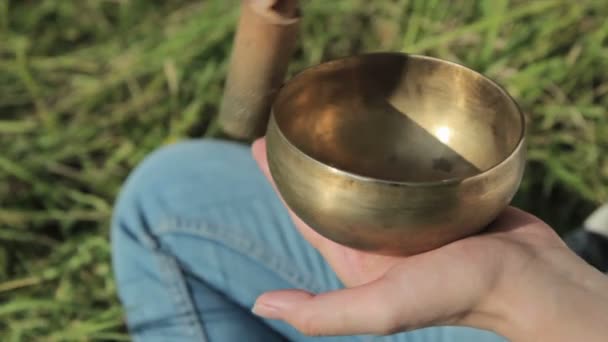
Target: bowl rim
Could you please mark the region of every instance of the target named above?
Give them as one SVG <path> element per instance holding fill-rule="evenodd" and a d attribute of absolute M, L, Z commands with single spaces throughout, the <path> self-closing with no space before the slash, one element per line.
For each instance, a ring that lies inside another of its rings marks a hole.
<path fill-rule="evenodd" d="M 330 170 L 330 171 L 339 175 L 367 182 L 395 186 L 422 187 L 430 187 L 457 184 L 466 181 L 470 181 L 481 178 L 510 161 L 524 145 L 527 131 L 526 118 L 517 101 L 507 92 L 505 88 L 491 78 L 479 72 L 460 63 L 427 55 L 411 54 L 403 52 L 387 51 L 381 51 L 379 52 L 367 52 L 333 59 L 310 66 L 302 69 L 284 83 L 278 91 L 271 108 L 270 123 L 274 122 L 280 137 L 286 142 L 289 147 L 316 165 Z M 276 120 L 274 113 L 276 102 L 286 87 L 297 79 L 305 74 L 324 68 L 334 64 L 342 63 L 347 60 L 367 57 L 376 55 L 391 55 L 406 58 L 411 58 L 431 61 L 444 64 L 463 69 L 468 72 L 475 74 L 491 84 L 514 106 L 518 114 L 521 125 L 520 133 L 517 142 L 513 148 L 505 158 L 488 168 L 474 175 L 463 177 L 455 177 L 434 181 L 400 181 L 377 178 L 366 176 L 332 166 L 324 163 L 309 155 L 293 144 L 286 136 Z"/>

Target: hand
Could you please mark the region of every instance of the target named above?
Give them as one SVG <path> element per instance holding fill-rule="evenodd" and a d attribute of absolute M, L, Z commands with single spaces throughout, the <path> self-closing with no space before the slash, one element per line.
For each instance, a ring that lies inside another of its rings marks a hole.
<path fill-rule="evenodd" d="M 607 338 L 606 324 L 608 315 L 608 284 L 606 278 L 572 253 L 552 229 L 535 217 L 515 208 L 507 208 L 485 233 L 457 241 L 435 250 L 410 257 L 394 257 L 377 255 L 351 249 L 328 240 L 314 231 L 290 211 L 292 217 L 299 231 L 323 256 L 347 288 L 329 293 L 313 294 L 299 290 L 276 291 L 263 294 L 255 303 L 254 312 L 268 318 L 285 320 L 306 335 L 324 335 L 387 334 L 436 325 L 462 325 L 495 331 L 514 340 L 549 340 L 549 334 L 555 337 L 554 341 L 567 340 L 569 335 L 558 331 L 562 320 L 580 320 L 582 312 L 587 316 L 596 309 L 605 315 L 590 319 L 603 341 Z M 265 152 L 265 140 L 255 141 L 252 149 L 254 157 L 267 178 L 272 183 Z M 569 334 L 577 334 L 574 339 L 592 341 L 594 336 L 587 334 L 584 339 L 578 329 L 569 328 Z M 578 308 L 585 311 L 572 314 L 567 313 Z M 603 309 L 598 307 L 597 303 L 603 303 Z"/>

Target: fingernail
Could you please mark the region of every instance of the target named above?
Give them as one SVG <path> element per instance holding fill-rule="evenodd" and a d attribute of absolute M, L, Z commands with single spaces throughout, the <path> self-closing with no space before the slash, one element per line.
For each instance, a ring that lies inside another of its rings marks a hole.
<path fill-rule="evenodd" d="M 253 313 L 259 316 L 265 317 L 266 318 L 275 319 L 279 318 L 279 310 L 277 307 L 263 303 L 256 302 L 253 307 L 252 310 Z"/>

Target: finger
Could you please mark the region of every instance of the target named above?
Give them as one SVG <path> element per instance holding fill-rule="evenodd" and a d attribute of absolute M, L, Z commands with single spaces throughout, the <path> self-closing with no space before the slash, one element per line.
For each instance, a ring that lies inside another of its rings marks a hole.
<path fill-rule="evenodd" d="M 272 178 L 270 175 L 266 153 L 266 142 L 265 138 L 259 138 L 253 142 L 252 147 L 252 154 L 254 159 L 258 165 L 258 166 L 267 178 L 273 183 Z"/>
<path fill-rule="evenodd" d="M 512 237 L 518 236 L 523 237 L 522 241 L 527 241 L 532 243 L 536 243 L 540 241 L 544 243 L 550 243 L 562 247 L 566 246 L 565 242 L 560 238 L 556 231 L 536 216 L 517 208 L 510 206 L 505 209 L 489 227 L 489 229 L 486 233 L 493 234 L 508 234 Z"/>
<path fill-rule="evenodd" d="M 268 292 L 259 297 L 254 306 L 253 312 L 267 318 L 284 320 L 304 334 L 312 336 L 319 336 L 369 334 L 388 334 L 405 328 L 399 320 L 399 304 L 395 299 L 396 284 L 391 283 L 387 278 L 381 278 L 373 282 L 356 287 L 316 295 L 300 290 L 287 290 Z"/>
<path fill-rule="evenodd" d="M 510 206 L 506 207 L 495 220 L 491 226 L 491 230 L 496 232 L 503 231 L 509 231 L 523 227 L 531 224 L 535 224 L 542 223 L 542 221 L 534 216 L 520 209 Z"/>

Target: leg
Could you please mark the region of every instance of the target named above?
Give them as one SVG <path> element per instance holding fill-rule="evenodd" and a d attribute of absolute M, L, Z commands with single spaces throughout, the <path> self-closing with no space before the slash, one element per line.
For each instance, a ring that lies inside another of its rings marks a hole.
<path fill-rule="evenodd" d="M 121 298 L 127 311 L 129 326 L 135 337 L 148 341 L 156 337 L 160 340 L 181 335 L 185 341 L 204 341 L 205 336 L 211 341 L 263 341 L 282 340 L 284 335 L 293 341 L 301 337 L 295 330 L 279 322 L 264 322 L 248 312 L 256 296 L 269 288 L 296 287 L 319 291 L 330 286 L 339 287 L 337 280 L 325 271 L 319 255 L 310 247 L 286 232 L 295 231 L 287 215 L 251 159 L 248 148 L 236 144 L 208 141 L 183 143 L 160 150 L 148 158 L 129 178 L 117 203 L 112 232 L 115 270 Z"/>
<path fill-rule="evenodd" d="M 155 152 L 129 177 L 117 203 L 112 229 L 113 259 L 120 297 L 126 309 L 130 331 L 134 337 L 149 341 L 165 339 L 191 341 L 305 341 L 314 339 L 303 336 L 283 322 L 264 320 L 249 313 L 249 309 L 258 295 L 265 291 L 283 288 L 300 288 L 318 292 L 340 288 L 340 283 L 320 255 L 299 236 L 281 203 L 257 168 L 246 146 L 216 141 L 194 141 L 178 144 Z M 458 341 L 503 341 L 495 335 L 474 329 L 445 327 L 425 329 L 405 334 L 376 338 L 362 336 L 352 337 L 313 338 L 320 341 Z"/>

